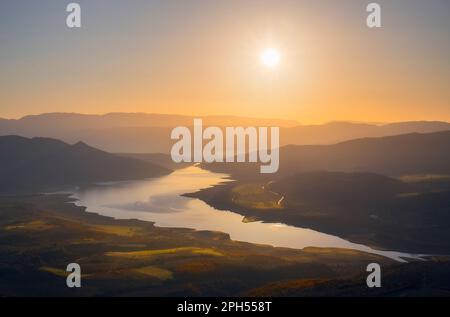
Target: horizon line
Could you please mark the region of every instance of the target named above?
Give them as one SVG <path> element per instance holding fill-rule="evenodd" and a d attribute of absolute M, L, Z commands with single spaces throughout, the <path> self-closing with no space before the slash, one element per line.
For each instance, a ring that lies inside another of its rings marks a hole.
<path fill-rule="evenodd" d="M 224 118 L 229 117 L 234 118 L 260 120 L 272 120 L 289 122 L 296 125 L 293 126 L 317 126 L 338 123 L 361 124 L 382 126 L 383 125 L 400 123 L 425 122 L 429 123 L 433 122 L 440 123 L 450 123 L 450 121 L 437 119 L 423 119 L 415 120 L 408 119 L 397 121 L 387 121 L 383 122 L 375 121 L 347 120 L 334 120 L 311 123 L 307 123 L 305 124 L 297 120 L 274 117 L 264 117 L 242 116 L 230 114 L 218 114 L 198 115 L 178 114 L 151 112 L 129 112 L 117 111 L 102 113 L 92 113 L 70 112 L 60 112 L 56 111 L 54 112 L 46 112 L 23 115 L 16 117 L 0 117 L 0 120 L 17 121 L 30 117 L 36 117 L 48 115 L 68 115 L 91 116 L 102 117 L 110 115 L 137 115 L 172 116 L 194 118 L 208 118 L 215 117 Z"/>

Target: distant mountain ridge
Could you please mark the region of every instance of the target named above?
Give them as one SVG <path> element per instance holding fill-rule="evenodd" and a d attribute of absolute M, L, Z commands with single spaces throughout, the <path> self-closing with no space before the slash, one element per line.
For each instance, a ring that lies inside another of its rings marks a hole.
<path fill-rule="evenodd" d="M 217 126 L 238 125 L 246 126 L 253 125 L 264 126 L 273 125 L 283 127 L 293 127 L 300 124 L 296 121 L 292 120 L 256 118 L 237 116 L 222 116 L 218 115 L 200 116 L 175 115 L 169 114 L 141 113 L 110 113 L 98 115 L 89 114 L 67 113 L 45 113 L 43 114 L 25 116 L 19 119 L 1 119 L 0 123 L 8 125 L 11 127 L 30 128 L 36 127 L 40 129 L 45 128 L 49 129 L 53 127 L 58 128 L 64 127 L 69 129 L 90 128 L 109 128 L 132 127 L 174 127 L 182 125 L 187 126 L 192 125 L 194 118 L 202 118 L 205 124 Z"/>
<path fill-rule="evenodd" d="M 71 113 L 50 113 L 38 115 L 27 116 L 17 120 L 0 119 L 0 135 L 18 135 L 26 137 L 46 137 L 59 139 L 69 143 L 74 143 L 80 140 L 92 146 L 109 152 L 118 153 L 169 153 L 173 142 L 170 138 L 170 131 L 177 126 L 192 126 L 195 116 L 135 113 L 113 113 L 102 115 L 91 115 Z M 309 145 L 332 144 L 357 138 L 372 137 L 379 137 L 411 133 L 427 133 L 450 130 L 450 123 L 446 122 L 432 121 L 404 122 L 378 125 L 374 124 L 339 122 L 334 122 L 318 125 L 300 125 L 297 121 L 274 119 L 264 119 L 229 116 L 203 116 L 204 125 L 219 126 L 280 126 L 280 145 Z"/>
<path fill-rule="evenodd" d="M 1 136 L 0 141 L 0 192 L 31 191 L 37 190 L 41 191 L 51 188 L 58 188 L 59 186 L 78 185 L 96 182 L 115 181 L 147 178 L 160 176 L 168 174 L 171 170 L 152 163 L 136 159 L 121 157 L 93 148 L 81 142 L 71 145 L 58 140 L 46 138 L 36 138 L 30 139 L 18 136 Z"/>
<path fill-rule="evenodd" d="M 360 123 L 338 122 L 332 122 L 321 125 L 317 125 L 299 126 L 283 130 L 282 145 L 320 145 L 333 144 L 345 141 L 362 138 L 392 136 L 413 133 L 429 133 L 450 130 L 450 123 L 438 121 L 411 121 L 409 122 L 403 122 L 383 124 L 378 125 L 374 124 Z"/>

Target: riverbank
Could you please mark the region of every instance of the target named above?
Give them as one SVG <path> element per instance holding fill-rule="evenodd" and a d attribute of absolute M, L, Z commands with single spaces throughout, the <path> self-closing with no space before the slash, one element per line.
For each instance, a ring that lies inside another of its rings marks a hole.
<path fill-rule="evenodd" d="M 242 215 L 232 212 L 223 212 L 212 207 L 200 200 L 183 196 L 184 193 L 194 192 L 229 181 L 226 174 L 213 173 L 195 166 L 178 170 L 167 176 L 156 179 L 141 180 L 137 181 L 112 183 L 96 185 L 74 191 L 73 196 L 77 201 L 76 205 L 85 206 L 87 211 L 118 219 L 137 219 L 145 221 L 154 222 L 157 227 L 176 228 L 185 228 L 221 232 L 228 234 L 232 240 L 287 248 L 302 249 L 307 247 L 330 248 L 340 248 L 372 253 L 391 258 L 397 261 L 403 261 L 408 258 L 417 259 L 421 257 L 414 254 L 388 251 L 376 250 L 365 245 L 352 243 L 339 237 L 311 229 L 285 225 L 276 220 L 270 223 L 246 221 L 250 218 L 242 220 Z M 233 188 L 233 202 L 251 210 L 255 208 L 269 211 L 274 208 L 284 212 L 284 201 L 280 201 L 282 196 L 270 190 L 269 186 L 253 185 L 244 185 Z"/>
<path fill-rule="evenodd" d="M 405 264 L 401 264 L 380 256 L 346 249 L 318 248 L 306 248 L 302 250 L 287 249 L 233 241 L 225 233 L 155 227 L 152 223 L 135 220 L 119 220 L 85 212 L 85 208 L 76 206 L 67 195 L 38 195 L 32 196 L 0 197 L 0 296 L 168 296 L 278 296 L 302 294 L 329 296 L 339 296 L 359 291 L 358 296 L 392 296 L 392 291 L 397 290 L 396 296 L 403 296 L 423 291 L 428 295 L 445 292 L 449 284 L 449 259 L 437 258 Z M 381 263 L 384 274 L 394 274 L 389 278 L 383 279 L 383 289 L 371 291 L 365 285 L 367 263 Z M 66 285 L 66 265 L 73 262 L 80 264 L 82 271 L 82 289 L 68 289 Z M 425 284 L 416 283 L 417 277 L 432 273 Z M 340 287 L 349 283 L 352 287 L 344 289 Z"/>
<path fill-rule="evenodd" d="M 279 281 L 294 279 L 333 279 L 360 274 L 369 262 L 378 262 L 386 266 L 397 265 L 389 259 L 366 253 L 341 249 L 317 249 L 293 250 L 233 241 L 224 233 L 181 229 L 159 228 L 148 222 L 133 220 L 115 220 L 111 218 L 85 212 L 85 208 L 76 206 L 67 195 L 37 195 L 33 196 L 0 197 L 0 274 L 2 281 L 0 288 L 0 296 L 154 296 L 219 296 L 243 295 L 255 288 Z M 66 265 L 73 262 L 81 264 L 83 279 L 81 289 L 73 290 L 66 287 Z"/>
<path fill-rule="evenodd" d="M 448 231 L 444 230 L 436 231 L 434 226 L 424 224 L 423 227 L 410 225 L 408 219 L 417 219 L 417 214 L 403 213 L 402 217 L 407 220 L 403 222 L 398 218 L 384 218 L 372 215 L 371 210 L 362 208 L 352 213 L 348 213 L 344 210 L 340 210 L 338 205 L 331 213 L 322 212 L 319 207 L 312 205 L 303 205 L 282 194 L 274 193 L 265 183 L 248 185 L 246 182 L 236 181 L 231 183 L 221 184 L 184 195 L 188 197 L 200 199 L 217 210 L 236 212 L 245 217 L 243 221 L 262 221 L 268 223 L 280 223 L 301 228 L 308 228 L 340 237 L 351 242 L 365 245 L 378 250 L 393 250 L 417 254 L 450 254 L 450 246 L 447 239 Z M 423 198 L 419 195 L 405 198 L 417 199 L 417 203 L 407 203 L 418 208 L 432 199 L 441 199 L 427 196 L 442 196 L 446 199 L 445 193 L 437 193 L 425 194 Z M 256 194 L 258 198 L 258 205 L 252 202 Z M 250 192 L 248 188 L 254 186 L 256 189 Z M 423 211 L 412 209 L 418 214 Z M 434 222 L 439 223 L 439 219 L 433 219 Z M 448 223 L 444 218 L 441 223 Z M 427 200 L 423 203 L 419 199 Z"/>

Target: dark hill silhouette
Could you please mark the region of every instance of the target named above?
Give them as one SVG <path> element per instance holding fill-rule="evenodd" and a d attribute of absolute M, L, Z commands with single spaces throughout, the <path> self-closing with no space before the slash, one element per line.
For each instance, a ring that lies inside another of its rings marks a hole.
<path fill-rule="evenodd" d="M 425 134 L 417 133 L 379 138 L 367 138 L 348 141 L 332 145 L 300 146 L 291 145 L 280 148 L 280 169 L 276 175 L 260 175 L 259 170 L 259 164 L 226 164 L 222 163 L 204 164 L 204 167 L 215 171 L 229 173 L 239 179 L 259 177 L 267 177 L 286 176 L 301 172 L 323 171 L 346 172 L 368 172 L 386 175 L 395 176 L 410 174 L 450 174 L 450 131 Z"/>
<path fill-rule="evenodd" d="M 301 171 L 322 170 L 352 172 L 370 172 L 390 175 L 419 174 L 431 173 L 438 174 L 450 174 L 450 131 L 425 134 L 417 133 L 379 138 L 371 138 L 359 139 L 328 146 L 288 146 L 282 149 L 280 154 L 282 162 L 281 170 L 286 173 L 294 169 Z"/>
<path fill-rule="evenodd" d="M 431 181 L 430 188 L 424 188 L 414 183 L 408 183 L 381 175 L 370 173 L 312 172 L 308 173 L 293 173 L 286 177 L 273 180 L 269 182 L 241 181 L 227 183 L 204 189 L 187 196 L 199 198 L 219 210 L 230 210 L 241 214 L 249 221 L 263 221 L 273 223 L 281 223 L 299 227 L 304 227 L 339 236 L 354 242 L 394 250 L 402 250 L 414 253 L 447 254 L 450 250 L 450 232 L 447 227 L 450 222 L 450 191 L 434 188 Z M 251 203 L 255 193 L 265 201 L 265 205 Z M 261 189 L 256 192 L 255 186 Z"/>
<path fill-rule="evenodd" d="M 151 163 L 136 159 L 121 157 L 93 148 L 82 142 L 70 145 L 58 140 L 45 138 L 37 138 L 29 139 L 17 136 L 5 136 L 0 138 L 0 192 L 5 192 L 43 190 L 65 185 L 75 185 L 96 182 L 126 180 L 160 176 L 170 173 L 169 169 Z"/>
<path fill-rule="evenodd" d="M 320 206 L 333 208 L 339 205 L 339 209 L 353 208 L 377 203 L 381 201 L 385 202 L 396 198 L 397 195 L 408 191 L 408 186 L 401 181 L 377 174 L 367 173 L 318 172 L 296 174 L 270 184 L 270 189 L 278 193 L 282 193 L 287 201 L 293 199 L 300 200 L 305 204 L 309 202 Z"/>

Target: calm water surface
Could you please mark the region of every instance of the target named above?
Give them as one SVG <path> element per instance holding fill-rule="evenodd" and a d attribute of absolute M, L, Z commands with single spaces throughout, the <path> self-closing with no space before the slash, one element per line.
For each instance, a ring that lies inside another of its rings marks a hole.
<path fill-rule="evenodd" d="M 338 237 L 305 228 L 300 228 L 278 223 L 266 223 L 258 222 L 246 223 L 242 222 L 243 216 L 230 211 L 220 211 L 195 198 L 181 197 L 185 193 L 191 193 L 227 181 L 227 175 L 210 172 L 194 166 L 178 170 L 167 176 L 154 179 L 100 184 L 87 188 L 79 189 L 72 194 L 77 200 L 76 204 L 87 207 L 87 211 L 120 219 L 137 219 L 154 222 L 159 227 L 176 227 L 227 232 L 233 240 L 283 247 L 301 249 L 305 247 L 332 247 L 353 249 L 386 256 L 402 262 L 402 257 L 418 258 L 418 256 L 399 252 L 375 250 L 364 245 L 352 243 Z"/>

